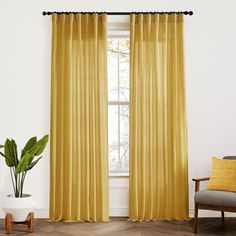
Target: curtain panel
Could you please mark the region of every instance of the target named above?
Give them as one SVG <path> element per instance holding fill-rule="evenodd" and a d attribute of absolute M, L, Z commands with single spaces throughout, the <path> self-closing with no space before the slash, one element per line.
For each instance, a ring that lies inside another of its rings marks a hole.
<path fill-rule="evenodd" d="M 130 39 L 131 43 L 130 60 L 130 166 L 129 217 L 131 221 L 148 220 L 188 220 L 188 182 L 187 141 L 185 102 L 184 67 L 183 44 L 183 15 L 138 14 L 130 16 Z"/>
<path fill-rule="evenodd" d="M 107 57 L 106 34 L 106 15 L 91 14 L 52 14 L 52 28 L 51 101 L 51 128 L 50 135 L 51 139 L 50 154 L 50 220 L 55 221 L 109 221 L 108 204 L 108 163 L 107 100 Z"/>

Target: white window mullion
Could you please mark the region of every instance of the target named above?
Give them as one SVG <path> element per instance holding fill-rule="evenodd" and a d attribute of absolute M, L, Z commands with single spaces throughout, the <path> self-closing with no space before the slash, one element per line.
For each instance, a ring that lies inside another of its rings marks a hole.
<path fill-rule="evenodd" d="M 108 105 L 129 105 L 130 103 L 126 101 L 108 101 Z"/>

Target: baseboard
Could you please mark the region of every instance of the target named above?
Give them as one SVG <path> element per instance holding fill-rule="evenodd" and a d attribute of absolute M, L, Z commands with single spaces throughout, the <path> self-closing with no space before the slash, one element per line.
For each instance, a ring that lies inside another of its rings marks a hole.
<path fill-rule="evenodd" d="M 128 208 L 126 207 L 117 207 L 119 206 L 110 208 L 110 216 L 113 217 L 127 217 L 128 215 Z M 199 217 L 217 217 L 221 217 L 221 213 L 218 211 L 200 210 L 199 209 L 199 214 L 198 212 Z M 236 217 L 236 213 L 225 212 L 225 217 Z M 189 217 L 192 218 L 194 217 L 194 209 L 189 209 Z"/>
<path fill-rule="evenodd" d="M 113 217 L 127 217 L 128 215 L 128 208 L 124 206 L 125 207 L 112 206 L 109 210 L 110 216 Z M 222 214 L 218 211 L 199 210 L 199 217 L 220 217 L 221 215 Z M 47 209 L 37 209 L 33 212 L 35 212 L 35 218 L 42 219 L 47 219 L 49 216 L 49 210 Z M 225 217 L 236 217 L 236 213 L 233 213 L 225 212 Z M 191 219 L 194 215 L 194 209 L 189 209 L 189 215 Z M 4 214 L 3 210 L 0 210 L 0 218 L 4 218 L 5 215 Z"/>

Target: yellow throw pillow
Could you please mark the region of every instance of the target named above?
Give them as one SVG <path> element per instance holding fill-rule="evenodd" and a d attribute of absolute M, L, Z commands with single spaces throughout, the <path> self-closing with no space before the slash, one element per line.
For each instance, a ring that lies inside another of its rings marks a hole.
<path fill-rule="evenodd" d="M 212 161 L 212 172 L 209 183 L 208 184 L 208 189 L 211 190 L 220 190 L 236 192 L 236 160 L 233 160 L 219 159 L 213 156 Z"/>

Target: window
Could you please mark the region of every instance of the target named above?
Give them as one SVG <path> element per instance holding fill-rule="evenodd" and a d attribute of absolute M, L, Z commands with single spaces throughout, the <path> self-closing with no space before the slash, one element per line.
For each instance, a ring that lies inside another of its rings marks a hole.
<path fill-rule="evenodd" d="M 109 151 L 109 172 L 115 174 L 113 173 L 118 173 L 127 174 L 129 170 L 129 36 L 112 36 L 108 38 L 108 129 Z"/>

